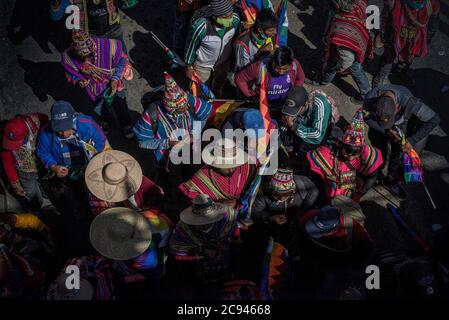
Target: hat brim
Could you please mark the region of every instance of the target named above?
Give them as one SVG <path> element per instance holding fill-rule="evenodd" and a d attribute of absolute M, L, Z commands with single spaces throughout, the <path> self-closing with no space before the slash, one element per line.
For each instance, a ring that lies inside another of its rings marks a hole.
<path fill-rule="evenodd" d="M 301 109 L 301 106 L 295 106 L 293 107 L 289 106 L 285 103 L 282 108 L 281 111 L 282 114 L 285 115 L 294 117 L 298 116 Z"/>
<path fill-rule="evenodd" d="M 363 226 L 364 226 L 365 216 L 362 209 L 360 205 L 348 197 L 346 196 L 341 195 L 334 197 L 331 201 L 331 205 L 336 208 L 340 209 L 341 213 L 345 216 L 354 218 L 357 222 Z"/>
<path fill-rule="evenodd" d="M 4 136 L 3 138 L 2 145 L 5 150 L 11 151 L 19 149 L 23 144 L 23 139 L 21 140 L 11 140 Z"/>
<path fill-rule="evenodd" d="M 248 162 L 249 158 L 247 153 L 241 148 L 237 147 L 236 154 L 231 157 L 225 158 L 227 157 L 217 156 L 212 154 L 211 151 L 217 146 L 213 145 L 208 145 L 203 151 L 202 155 L 202 159 L 204 163 L 212 167 L 222 169 L 227 169 L 236 168 L 243 165 Z"/>
<path fill-rule="evenodd" d="M 203 215 L 194 214 L 191 207 L 185 209 L 181 212 L 180 216 L 180 220 L 185 223 L 189 225 L 205 225 L 214 223 L 219 221 L 223 219 L 230 208 L 230 207 L 220 203 L 215 203 L 215 207 L 213 213 L 207 216 Z"/>
<path fill-rule="evenodd" d="M 73 118 L 69 119 L 59 120 L 51 120 L 51 127 L 53 131 L 58 132 L 66 131 L 67 130 L 72 129 L 73 125 Z"/>
<path fill-rule="evenodd" d="M 132 209 L 119 207 L 105 210 L 94 219 L 90 227 L 90 239 L 93 246 L 97 251 L 105 257 L 115 260 L 129 260 L 135 258 L 145 252 L 150 246 L 152 238 L 152 234 L 150 222 L 141 214 Z M 110 228 L 113 224 L 118 222 L 122 223 L 124 221 L 133 226 L 133 237 L 126 240 L 120 239 L 116 239 L 110 235 Z"/>
<path fill-rule="evenodd" d="M 337 226 L 333 227 L 330 227 L 325 229 L 319 228 L 316 224 L 314 220 L 315 216 L 305 223 L 305 230 L 309 236 L 315 239 L 321 238 L 322 237 L 332 231 Z M 338 225 L 339 220 L 336 219 L 334 223 Z"/>
<path fill-rule="evenodd" d="M 137 161 L 130 155 L 124 152 L 116 150 L 110 150 L 99 153 L 90 160 L 85 172 L 85 182 L 90 192 L 96 197 L 102 200 L 112 202 L 120 202 L 126 200 L 138 191 L 142 183 L 143 177 L 142 169 Z M 105 181 L 101 170 L 109 163 L 116 163 L 118 162 L 123 164 L 127 169 L 127 178 L 116 186 Z"/>

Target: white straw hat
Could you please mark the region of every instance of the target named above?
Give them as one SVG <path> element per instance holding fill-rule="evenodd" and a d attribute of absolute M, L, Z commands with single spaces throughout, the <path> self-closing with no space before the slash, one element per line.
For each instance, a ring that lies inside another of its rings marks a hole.
<path fill-rule="evenodd" d="M 233 210 L 230 207 L 219 203 L 215 203 L 209 196 L 204 194 L 201 194 L 192 200 L 192 206 L 182 211 L 180 215 L 180 220 L 185 223 L 189 225 L 205 225 L 214 223 L 219 221 L 225 217 L 228 210 Z"/>
<path fill-rule="evenodd" d="M 143 176 L 141 167 L 137 161 L 131 156 L 124 152 L 116 150 L 110 150 L 99 153 L 91 159 L 86 169 L 85 176 L 85 182 L 90 192 L 98 198 L 105 201 L 114 202 L 120 202 L 125 200 L 137 192 L 141 185 Z"/>
<path fill-rule="evenodd" d="M 338 208 L 345 216 L 348 216 L 354 218 L 360 225 L 364 226 L 364 223 L 366 218 L 360 205 L 348 197 L 343 195 L 341 195 L 334 197 L 331 201 L 331 205 L 334 207 Z"/>
<path fill-rule="evenodd" d="M 118 207 L 105 210 L 94 219 L 90 227 L 90 239 L 93 246 L 99 253 L 108 258 L 115 260 L 130 260 L 140 255 L 146 251 L 150 245 L 152 237 L 152 233 L 150 223 L 142 214 L 134 210 L 127 208 Z"/>
<path fill-rule="evenodd" d="M 248 156 L 246 152 L 236 144 L 232 139 L 222 138 L 217 141 L 210 144 L 203 150 L 202 155 L 203 162 L 213 167 L 225 169 L 238 167 L 244 164 L 248 161 Z"/>

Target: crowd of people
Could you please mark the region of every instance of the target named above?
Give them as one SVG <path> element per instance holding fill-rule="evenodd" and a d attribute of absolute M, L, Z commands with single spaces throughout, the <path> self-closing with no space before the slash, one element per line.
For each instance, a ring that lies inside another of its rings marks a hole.
<path fill-rule="evenodd" d="M 20 202 L 23 211 L 0 213 L 0 297 L 58 300 L 110 300 L 136 296 L 147 289 L 156 300 L 160 289 L 169 292 L 168 297 L 230 299 L 281 299 L 300 297 L 324 299 L 366 299 L 370 295 L 364 289 L 365 266 L 378 259 L 388 272 L 394 268 L 399 289 L 392 295 L 431 298 L 448 294 L 449 257 L 444 232 L 429 255 L 413 259 L 376 256 L 360 202 L 374 185 L 382 184 L 394 199 L 405 200 L 402 156 L 413 149 L 421 155 L 431 132 L 441 123 L 437 113 L 406 89 L 414 84 L 409 70 L 415 58 L 426 58 L 429 43 L 438 28 L 439 0 L 384 0 L 381 31 L 373 32 L 365 27 L 367 0 L 327 0 L 329 16 L 324 34 L 323 68 L 307 80 L 301 64 L 301 54 L 288 46 L 287 1 L 281 1 L 277 11 L 270 0 L 178 0 L 170 46 L 184 61 L 164 72 L 164 82 L 138 119 L 134 122 L 127 105 L 126 85 L 133 80 L 133 68 L 124 42 L 119 10 L 139 5 L 137 1 L 101 0 L 53 0 L 50 7 L 51 21 L 63 21 L 70 3 L 80 7 L 81 30 L 67 30 L 59 23 L 61 42 L 68 41 L 60 60 L 68 82 L 83 89 L 91 103 L 89 115 L 77 112 L 77 107 L 64 100 L 55 101 L 48 116 L 39 112 L 15 116 L 2 126 L 1 158 L 7 189 Z M 248 149 L 255 146 L 224 137 L 211 142 L 212 151 L 203 155 L 201 164 L 174 164 L 170 156 L 186 148 L 201 153 L 192 143 L 195 135 L 211 127 L 224 131 L 230 129 L 257 130 L 257 144 L 278 130 L 278 149 L 269 157 L 278 157 L 278 168 L 270 175 L 261 174 L 266 165 L 258 155 L 256 162 L 247 157 Z M 81 235 L 90 240 L 92 248 L 59 264 L 53 228 L 47 227 L 48 213 L 88 223 L 89 231 Z M 358 88 L 358 96 L 348 97 L 346 102 L 359 105 L 352 119 L 341 126 L 339 106 L 325 88 L 337 77 L 351 74 Z M 145 168 L 132 154 L 112 148 L 108 140 L 114 129 L 149 155 L 155 182 L 144 174 Z M 373 57 L 373 48 L 385 47 L 381 65 L 371 84 L 363 65 Z M 70 266 L 80 268 L 80 288 L 67 287 Z M 218 124 L 215 101 L 233 101 Z M 390 73 L 398 75 L 402 84 L 386 84 Z M 166 209 L 167 198 L 176 201 L 177 213 Z"/>

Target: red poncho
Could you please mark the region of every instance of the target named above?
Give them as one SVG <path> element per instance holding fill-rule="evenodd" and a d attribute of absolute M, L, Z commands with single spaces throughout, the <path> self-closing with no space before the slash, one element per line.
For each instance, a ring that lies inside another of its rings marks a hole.
<path fill-rule="evenodd" d="M 428 52 L 427 43 L 427 26 L 431 16 L 438 14 L 440 7 L 439 0 L 427 0 L 426 4 L 422 9 L 416 10 L 410 9 L 403 1 L 397 0 L 385 0 L 386 7 L 389 7 L 392 12 L 392 26 L 394 30 L 394 36 L 393 43 L 396 55 L 401 62 L 411 62 L 414 57 L 426 57 Z"/>
<path fill-rule="evenodd" d="M 329 57 L 331 51 L 330 49 L 332 45 L 346 48 L 351 50 L 356 53 L 357 57 L 356 58 L 359 63 L 363 63 L 366 57 L 371 56 L 372 52 L 371 38 L 368 30 L 366 27 L 366 23 L 367 15 L 366 17 L 367 0 L 361 0 L 356 5 L 354 9 L 351 13 L 345 12 L 338 12 L 333 18 L 327 37 L 327 48 L 325 57 L 326 61 Z"/>

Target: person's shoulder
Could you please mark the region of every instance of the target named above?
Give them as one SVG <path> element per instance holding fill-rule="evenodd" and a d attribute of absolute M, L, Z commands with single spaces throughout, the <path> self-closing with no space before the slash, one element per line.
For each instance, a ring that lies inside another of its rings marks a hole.
<path fill-rule="evenodd" d="M 192 22 L 192 29 L 196 30 L 199 29 L 205 29 L 207 26 L 209 19 L 206 17 L 200 17 L 198 18 Z"/>
<path fill-rule="evenodd" d="M 233 14 L 233 23 L 234 27 L 238 27 L 238 26 L 240 23 L 240 17 L 238 13 L 234 11 Z"/>
<path fill-rule="evenodd" d="M 363 160 L 366 160 L 373 156 L 375 156 L 379 154 L 379 150 L 377 148 L 367 144 L 365 144 L 362 149 L 362 151 L 361 156 Z"/>
<path fill-rule="evenodd" d="M 313 150 L 309 151 L 307 154 L 313 158 L 315 159 L 319 158 L 324 157 L 326 158 L 331 156 L 332 152 L 332 150 L 331 146 L 327 145 L 322 145 Z"/>
<path fill-rule="evenodd" d="M 310 95 L 312 99 L 313 105 L 321 107 L 321 106 L 326 107 L 326 106 L 330 107 L 331 106 L 331 102 L 328 95 L 326 95 L 323 91 L 319 90 L 313 90 Z"/>
<path fill-rule="evenodd" d="M 302 68 L 302 66 L 300 62 L 297 58 L 294 58 L 293 61 L 294 63 L 297 67 Z"/>
<path fill-rule="evenodd" d="M 237 45 L 241 42 L 245 43 L 249 43 L 250 39 L 250 30 L 245 30 L 245 31 L 241 33 L 237 36 L 235 44 Z"/>
<path fill-rule="evenodd" d="M 45 123 L 41 126 L 40 133 L 41 136 L 44 135 L 52 134 L 53 132 L 52 128 L 51 127 L 51 121 L 49 121 Z"/>
<path fill-rule="evenodd" d="M 97 122 L 90 116 L 83 114 L 78 114 L 77 119 L 78 126 L 81 128 L 86 128 L 93 127 L 97 129 L 99 129 L 100 128 Z"/>

